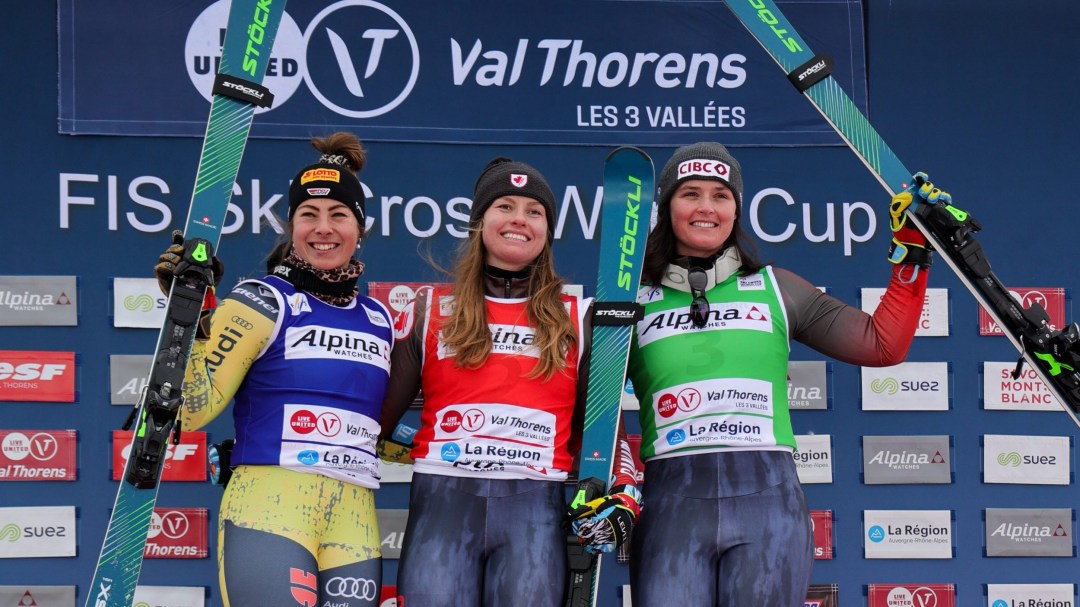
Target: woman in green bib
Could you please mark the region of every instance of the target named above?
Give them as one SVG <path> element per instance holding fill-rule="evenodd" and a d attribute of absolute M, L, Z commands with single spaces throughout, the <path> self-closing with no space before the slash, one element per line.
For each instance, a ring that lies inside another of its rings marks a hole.
<path fill-rule="evenodd" d="M 862 366 L 890 366 L 904 361 L 916 329 L 924 298 L 930 256 L 920 232 L 905 224 L 903 213 L 912 200 L 899 194 L 890 207 L 894 236 L 892 276 L 882 302 L 872 316 L 831 297 L 791 272 L 757 262 L 741 224 L 743 190 L 740 165 L 721 144 L 705 142 L 679 148 L 660 173 L 657 223 L 648 240 L 639 302 L 645 307 L 645 318 L 637 324 L 628 371 L 641 405 L 641 455 L 646 465 L 642 516 L 632 538 L 631 582 L 636 606 L 680 605 L 801 607 L 807 595 L 813 558 L 811 519 L 791 454 L 796 446 L 786 399 L 790 338 L 838 360 Z M 931 183 L 920 194 L 930 196 Z"/>

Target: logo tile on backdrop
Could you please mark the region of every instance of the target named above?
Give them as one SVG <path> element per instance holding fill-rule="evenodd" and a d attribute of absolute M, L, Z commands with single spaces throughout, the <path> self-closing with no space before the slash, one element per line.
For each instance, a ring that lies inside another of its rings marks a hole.
<path fill-rule="evenodd" d="M 916 330 L 915 336 L 948 336 L 950 327 L 948 289 L 944 288 L 927 288 L 918 326 Z M 861 309 L 868 314 L 872 314 L 878 306 L 885 292 L 885 288 L 862 288 L 860 295 Z"/>
<path fill-rule="evenodd" d="M 205 481 L 207 477 L 207 434 L 203 431 L 186 431 L 181 434 L 181 442 L 177 444 L 169 443 L 166 448 L 165 460 L 161 477 L 162 481 Z M 121 479 L 130 452 L 133 431 L 113 430 L 112 435 L 112 480 L 117 481 Z"/>
<path fill-rule="evenodd" d="M 927 583 L 925 584 L 868 584 L 867 589 L 867 607 L 955 607 L 955 584 Z"/>
<path fill-rule="evenodd" d="M 1058 287 L 1010 287 L 1008 292 L 1027 309 L 1033 304 L 1040 304 L 1049 314 L 1051 327 L 1062 328 L 1066 327 L 1065 306 L 1065 289 Z M 983 308 L 979 305 L 979 335 L 986 336 L 1000 336 L 1005 335 L 997 324 Z"/>
<path fill-rule="evenodd" d="M 813 530 L 814 550 L 814 558 L 818 560 L 831 560 L 834 556 L 833 515 L 833 510 L 811 510 L 811 521 Z"/>
<path fill-rule="evenodd" d="M 1017 378 L 1013 379 L 1012 374 L 1016 367 L 1016 362 L 997 362 L 987 361 L 982 364 L 983 392 L 983 409 L 994 410 L 1044 411 L 1061 412 L 1063 406 L 1057 398 L 1046 386 L 1031 367 L 1025 364 Z"/>
<path fill-rule="evenodd" d="M 1037 606 L 1041 605 L 1045 606 L 1058 605 L 1065 607 L 1075 607 L 1075 584 L 999 584 L 991 583 L 986 585 L 987 595 L 987 603 L 989 607 Z"/>
<path fill-rule="evenodd" d="M 879 484 L 948 484 L 952 482 L 951 436 L 862 436 L 863 482 L 868 485 Z"/>
<path fill-rule="evenodd" d="M 0 401 L 67 402 L 75 402 L 75 371 L 76 365 L 75 352 L 0 350 Z"/>
<path fill-rule="evenodd" d="M 110 355 L 109 360 L 110 395 L 110 405 L 136 405 L 147 382 L 153 359 L 153 355 Z"/>
<path fill-rule="evenodd" d="M 0 430 L 0 481 L 76 481 L 76 430 Z"/>
<path fill-rule="evenodd" d="M 0 326 L 76 326 L 78 322 L 78 307 L 76 276 L 16 276 L 0 275 Z"/>
<path fill-rule="evenodd" d="M 377 509 L 376 514 L 381 535 L 382 557 L 386 559 L 399 559 L 401 552 L 408 516 L 408 509 Z"/>
<path fill-rule="evenodd" d="M 32 507 L 12 507 L 0 508 L 0 558 L 69 557 L 76 556 L 76 519 L 74 506 L 36 506 Z"/>
<path fill-rule="evenodd" d="M 1072 476 L 1070 448 L 1071 438 L 1064 436 L 984 435 L 983 440 L 983 483 L 994 483 L 1049 485 L 1070 485 Z"/>
<path fill-rule="evenodd" d="M 806 598 L 804 604 L 805 607 L 836 607 L 839 603 L 839 586 L 836 584 L 811 584 L 808 589 Z"/>
<path fill-rule="evenodd" d="M 137 607 L 141 605 L 171 607 L 206 607 L 205 597 L 207 589 L 201 586 L 159 586 L 137 585 L 133 597 L 133 606 Z"/>
<path fill-rule="evenodd" d="M 907 362 L 888 367 L 861 367 L 861 389 L 862 411 L 945 411 L 949 409 L 949 364 L 944 362 Z"/>
<path fill-rule="evenodd" d="M 113 278 L 113 323 L 115 327 L 160 329 L 164 323 L 167 298 L 162 294 L 156 279 L 150 278 Z"/>
<path fill-rule="evenodd" d="M 166 508 L 156 507 L 153 512 L 144 549 L 144 558 L 177 559 L 191 559 L 208 558 L 208 535 L 209 523 L 208 510 L 204 508 Z"/>
<path fill-rule="evenodd" d="M 824 361 L 789 361 L 788 370 L 788 401 L 790 410 L 825 410 L 829 409 L 828 380 L 830 364 Z"/>
<path fill-rule="evenodd" d="M 863 510 L 864 536 L 864 559 L 953 559 L 952 524 L 952 510 Z"/>
<path fill-rule="evenodd" d="M 1073 510 L 1068 508 L 985 508 L 985 553 L 987 557 L 1074 557 L 1074 541 Z"/>
<path fill-rule="evenodd" d="M 0 605 L 19 607 L 27 606 L 40 607 L 73 607 L 75 603 L 75 586 L 15 585 L 0 586 Z"/>
<path fill-rule="evenodd" d="M 832 448 L 831 436 L 826 434 L 815 434 L 811 435 L 796 435 L 797 449 L 793 452 L 799 481 L 804 484 L 829 484 L 833 482 Z"/>

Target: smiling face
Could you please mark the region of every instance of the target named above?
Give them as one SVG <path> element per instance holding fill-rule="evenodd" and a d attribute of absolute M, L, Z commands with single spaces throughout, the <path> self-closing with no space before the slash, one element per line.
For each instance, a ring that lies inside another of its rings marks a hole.
<path fill-rule="evenodd" d="M 544 206 L 536 200 L 525 196 L 513 195 L 497 198 L 483 214 L 481 238 L 486 249 L 485 264 L 511 271 L 521 270 L 530 264 L 540 255 L 546 243 L 548 220 Z"/>
<path fill-rule="evenodd" d="M 737 212 L 737 202 L 734 194 L 728 186 L 720 181 L 704 179 L 691 179 L 681 183 L 673 194 L 670 201 L 670 209 L 673 231 L 676 241 L 676 254 L 698 257 L 709 257 L 720 250 L 732 232 Z"/>
<path fill-rule="evenodd" d="M 337 200 L 326 198 L 314 198 L 305 201 L 298 206 L 292 217 L 292 235 L 293 249 L 299 257 L 317 269 L 329 270 L 343 267 L 349 263 L 358 245 L 360 236 L 360 228 L 356 218 L 348 206 Z"/>

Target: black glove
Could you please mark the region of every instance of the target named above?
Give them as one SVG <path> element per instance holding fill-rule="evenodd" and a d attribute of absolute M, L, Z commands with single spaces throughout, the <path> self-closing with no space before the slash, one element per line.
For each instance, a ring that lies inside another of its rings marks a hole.
<path fill-rule="evenodd" d="M 172 234 L 172 243 L 160 256 L 158 262 L 154 267 L 154 273 L 159 283 L 159 287 L 164 295 L 169 295 L 176 268 L 183 259 L 184 251 L 184 236 L 182 231 L 176 229 Z M 220 283 L 224 270 L 223 262 L 215 255 L 211 259 L 213 278 L 213 286 L 217 287 Z"/>

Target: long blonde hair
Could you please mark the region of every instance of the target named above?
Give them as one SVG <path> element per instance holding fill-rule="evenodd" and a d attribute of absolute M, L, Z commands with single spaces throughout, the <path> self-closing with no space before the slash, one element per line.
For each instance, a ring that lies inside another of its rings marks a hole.
<path fill-rule="evenodd" d="M 492 337 L 487 318 L 484 269 L 486 254 L 481 235 L 482 225 L 472 231 L 468 240 L 462 243 L 454 269 L 453 292 L 455 303 L 452 311 L 443 323 L 441 340 L 456 352 L 456 364 L 462 368 L 475 369 L 483 366 L 492 350 Z M 551 242 L 548 241 L 537 258 L 531 265 L 529 293 L 526 309 L 527 318 L 535 329 L 535 345 L 539 351 L 539 363 L 525 378 L 543 377 L 545 381 L 568 366 L 567 355 L 578 343 L 577 333 L 561 297 L 564 281 L 555 273 Z"/>

